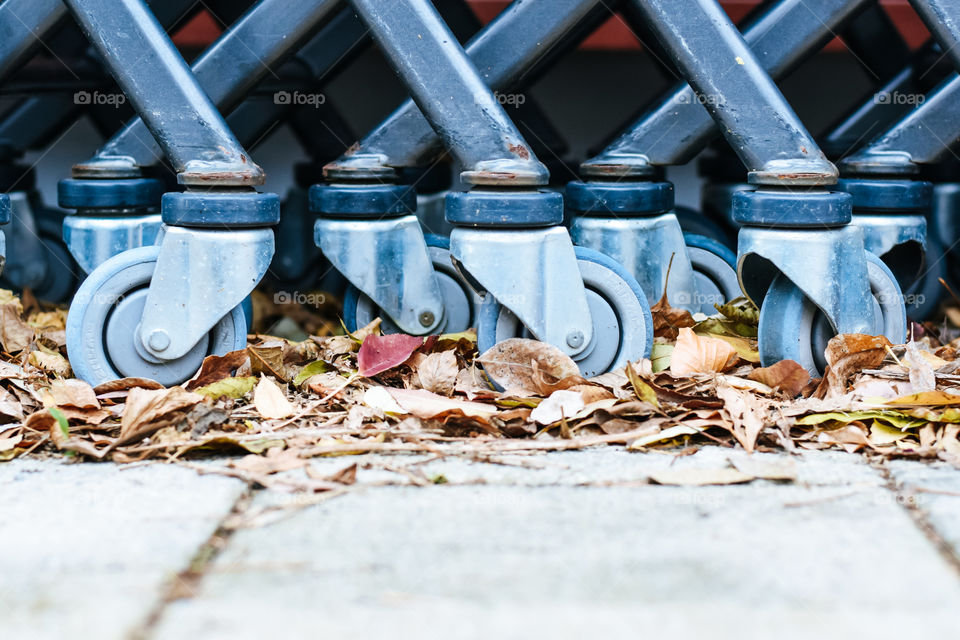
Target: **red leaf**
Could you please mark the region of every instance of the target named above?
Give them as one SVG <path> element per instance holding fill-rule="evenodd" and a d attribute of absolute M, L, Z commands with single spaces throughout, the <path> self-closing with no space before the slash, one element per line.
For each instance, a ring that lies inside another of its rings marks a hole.
<path fill-rule="evenodd" d="M 382 336 L 368 335 L 362 343 L 358 353 L 358 366 L 360 375 L 370 377 L 388 370 L 406 362 L 417 348 L 423 345 L 423 338 L 401 334 L 390 334 Z"/>

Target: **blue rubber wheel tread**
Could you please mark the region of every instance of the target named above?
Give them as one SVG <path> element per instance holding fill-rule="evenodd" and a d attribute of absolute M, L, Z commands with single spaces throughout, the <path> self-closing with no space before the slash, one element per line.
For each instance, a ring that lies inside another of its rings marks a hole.
<path fill-rule="evenodd" d="M 712 238 L 703 235 L 691 233 L 683 233 L 684 241 L 687 246 L 699 248 L 708 251 L 722 258 L 732 269 L 736 270 L 737 257 L 736 253 L 724 244 Z"/>
<path fill-rule="evenodd" d="M 922 321 L 930 318 L 937 310 L 945 292 L 938 279 L 948 280 L 948 257 L 941 242 L 930 235 L 927 239 L 925 251 L 925 262 L 923 272 L 907 291 L 906 296 L 910 303 L 907 307 L 907 315 L 915 320 Z"/>
<path fill-rule="evenodd" d="M 781 274 L 775 278 L 761 305 L 758 332 L 758 341 L 762 366 L 770 366 L 781 360 L 790 359 L 802 365 L 814 376 L 822 375 L 822 354 L 814 353 L 814 334 L 823 323 L 822 314 L 794 283 Z M 884 335 L 895 344 L 902 343 L 906 336 L 906 316 L 902 294 L 893 274 L 880 258 L 866 251 L 867 265 L 875 271 L 871 276 L 871 290 L 874 296 L 875 314 L 874 335 Z M 875 278 L 886 279 L 882 283 Z"/>

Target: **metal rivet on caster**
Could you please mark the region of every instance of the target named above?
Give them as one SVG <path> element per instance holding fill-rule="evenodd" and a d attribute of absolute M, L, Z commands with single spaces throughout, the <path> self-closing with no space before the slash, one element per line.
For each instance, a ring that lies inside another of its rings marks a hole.
<path fill-rule="evenodd" d="M 169 336 L 164 330 L 154 330 L 150 335 L 148 339 L 148 346 L 155 351 L 162 351 L 168 348 L 171 341 Z"/>
<path fill-rule="evenodd" d="M 435 320 L 435 316 L 433 312 L 427 311 L 423 311 L 418 316 L 420 324 L 425 327 L 428 327 L 434 324 Z"/>
<path fill-rule="evenodd" d="M 567 334 L 566 341 L 569 347 L 574 348 L 578 348 L 583 345 L 584 339 L 583 333 L 579 330 L 575 330 Z"/>

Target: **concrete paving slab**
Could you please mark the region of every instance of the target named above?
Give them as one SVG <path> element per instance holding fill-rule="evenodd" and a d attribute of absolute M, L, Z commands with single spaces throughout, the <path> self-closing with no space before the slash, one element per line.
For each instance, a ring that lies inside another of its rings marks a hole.
<path fill-rule="evenodd" d="M 746 485 L 695 488 L 656 486 L 517 486 L 512 469 L 472 470 L 488 482 L 464 486 L 372 487 L 304 510 L 272 526 L 236 532 L 199 587 L 198 597 L 169 604 L 154 637 L 256 638 L 282 633 L 284 637 L 553 638 L 665 636 L 727 638 L 889 637 L 953 635 L 960 598 L 960 579 L 872 470 L 859 457 L 803 456 L 833 473 L 832 483 L 803 482 L 785 485 L 761 481 Z M 627 465 L 612 477 L 631 477 L 637 468 L 663 465 L 663 456 L 610 450 L 545 455 L 548 465 L 591 465 L 602 473 Z M 694 455 L 674 464 L 715 464 L 725 452 L 713 450 L 698 461 Z"/>
<path fill-rule="evenodd" d="M 0 539 L 5 547 L 0 575 L 0 638 L 122 638 L 146 617 L 161 595 L 165 582 L 185 568 L 244 490 L 243 483 L 224 477 L 200 476 L 191 470 L 157 463 L 125 469 L 112 464 L 67 464 L 57 461 L 18 460 L 0 465 Z"/>
<path fill-rule="evenodd" d="M 937 533 L 952 549 L 956 557 L 960 558 L 960 469 L 945 463 L 933 463 L 903 460 L 887 462 L 888 468 L 900 492 L 900 498 L 905 504 L 918 508 Z"/>

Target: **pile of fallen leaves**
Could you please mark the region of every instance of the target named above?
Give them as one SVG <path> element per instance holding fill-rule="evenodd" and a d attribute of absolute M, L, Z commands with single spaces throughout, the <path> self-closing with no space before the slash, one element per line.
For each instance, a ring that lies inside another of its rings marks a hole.
<path fill-rule="evenodd" d="M 150 380 L 129 378 L 94 387 L 71 377 L 64 345 L 64 315 L 0 291 L 0 461 L 27 455 L 54 455 L 126 463 L 149 459 L 180 460 L 217 454 L 243 455 L 230 460 L 227 472 L 268 487 L 278 471 L 304 467 L 311 457 L 381 452 L 410 452 L 488 459 L 498 454 L 620 445 L 632 450 L 687 447 L 710 443 L 752 451 L 838 448 L 881 455 L 938 458 L 960 465 L 960 347 L 930 327 L 914 326 L 914 340 L 898 347 L 879 337 L 843 334 L 830 341 L 826 356 L 829 367 L 823 379 L 815 379 L 791 360 L 760 368 L 756 342 L 757 310 L 743 298 L 725 305 L 712 317 L 694 317 L 660 302 L 653 308 L 657 336 L 651 358 L 591 379 L 582 378 L 574 362 L 554 347 L 531 340 L 510 339 L 478 355 L 473 333 L 423 337 L 381 335 L 378 321 L 353 334 L 308 337 L 298 341 L 264 335 L 251 335 L 247 349 L 207 358 L 197 375 L 182 386 L 166 388 Z M 325 490 L 345 479 L 313 478 L 308 488 Z"/>

